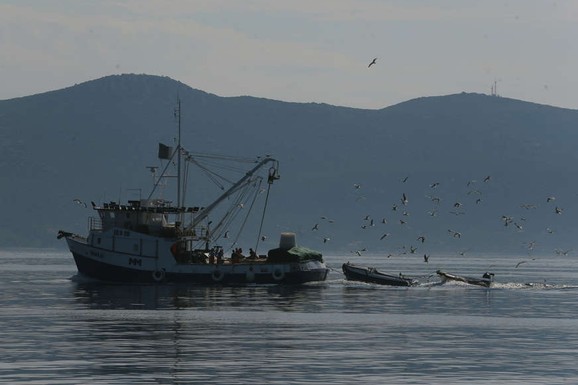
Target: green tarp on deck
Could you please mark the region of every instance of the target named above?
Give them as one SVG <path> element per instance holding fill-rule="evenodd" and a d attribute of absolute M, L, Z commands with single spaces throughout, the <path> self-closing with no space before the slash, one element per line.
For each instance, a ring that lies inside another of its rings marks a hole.
<path fill-rule="evenodd" d="M 310 260 L 317 260 L 323 263 L 322 254 L 319 252 L 303 247 L 295 246 L 290 249 L 283 249 L 279 248 L 268 250 L 268 256 L 267 261 L 273 263 L 283 263 L 300 262 Z"/>

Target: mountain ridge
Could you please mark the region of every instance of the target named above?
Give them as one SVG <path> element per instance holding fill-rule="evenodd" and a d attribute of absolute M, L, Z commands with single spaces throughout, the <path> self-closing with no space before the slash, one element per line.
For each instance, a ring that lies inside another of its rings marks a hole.
<path fill-rule="evenodd" d="M 0 193 L 0 204 L 11 220 L 0 227 L 0 246 L 56 245 L 55 234 L 60 229 L 85 233 L 87 213 L 71 203 L 74 198 L 99 201 L 124 196 L 122 190 L 148 185 L 149 179 L 143 168 L 155 160 L 156 142 L 171 143 L 174 133 L 173 112 L 177 95 L 181 98 L 184 130 L 183 141 L 198 150 L 237 155 L 271 154 L 281 161 L 282 179 L 277 203 L 285 207 L 270 218 L 275 231 L 295 230 L 303 244 L 343 252 L 365 247 L 374 252 L 400 252 L 417 238 L 416 233 L 429 233 L 433 249 L 454 251 L 460 241 L 446 237 L 448 228 L 462 227 L 471 248 L 525 251 L 520 245 L 532 238 L 544 239 L 544 253 L 558 246 L 569 248 L 576 227 L 569 218 L 575 209 L 573 192 L 578 186 L 571 176 L 577 157 L 573 148 L 577 140 L 578 111 L 488 95 L 467 93 L 417 98 L 373 111 L 318 103 L 285 102 L 249 96 L 222 97 L 195 89 L 171 78 L 149 75 L 112 75 L 59 90 L 0 101 L 0 181 L 5 188 Z M 501 215 L 525 216 L 519 205 L 529 201 L 540 202 L 539 217 L 521 233 L 504 232 Z M 411 215 L 406 218 L 391 209 L 403 192 L 410 196 Z M 541 201 L 554 193 L 564 207 L 566 215 L 550 217 L 551 208 Z M 466 183 L 474 179 L 483 194 L 484 210 L 467 195 Z M 389 225 L 362 229 L 365 215 L 389 217 Z M 444 197 L 434 225 L 427 212 L 434 209 L 429 197 L 436 192 Z M 337 218 L 315 234 L 310 229 L 323 216 Z M 463 200 L 468 214 L 458 216 L 450 213 L 456 200 Z M 545 227 L 561 222 L 556 241 L 545 236 Z M 380 242 L 381 230 L 394 233 L 393 241 Z M 429 186 L 437 180 L 441 184 L 434 193 Z M 36 218 L 33 222 L 21 217 L 23 212 Z M 408 218 L 405 228 L 393 224 Z M 486 175 L 492 175 L 492 183 L 481 182 Z M 319 241 L 326 236 L 332 239 L 327 245 Z"/>

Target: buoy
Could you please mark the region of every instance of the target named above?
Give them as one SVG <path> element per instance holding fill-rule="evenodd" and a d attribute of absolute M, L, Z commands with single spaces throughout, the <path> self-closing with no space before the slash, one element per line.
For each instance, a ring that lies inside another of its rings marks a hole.
<path fill-rule="evenodd" d="M 222 281 L 224 277 L 224 273 L 221 271 L 217 269 L 213 271 L 211 275 L 212 279 L 214 282 L 218 282 Z"/>
<path fill-rule="evenodd" d="M 285 275 L 285 274 L 282 270 L 278 269 L 275 269 L 272 274 L 273 279 L 276 281 L 280 281 L 284 279 Z"/>
<path fill-rule="evenodd" d="M 164 269 L 160 270 L 155 270 L 152 274 L 153 279 L 157 282 L 163 281 L 165 277 L 165 273 Z"/>
<path fill-rule="evenodd" d="M 170 250 L 173 256 L 176 257 L 177 257 L 179 253 L 178 252 L 178 243 L 176 242 L 171 245 Z"/>

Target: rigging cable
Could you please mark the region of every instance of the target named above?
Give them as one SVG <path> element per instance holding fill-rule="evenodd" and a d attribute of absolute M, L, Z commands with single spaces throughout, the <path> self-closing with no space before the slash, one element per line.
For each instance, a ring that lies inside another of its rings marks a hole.
<path fill-rule="evenodd" d="M 257 197 L 259 189 L 257 188 L 256 187 L 254 195 L 248 210 L 236 236 L 234 243 L 235 244 L 243 231 L 253 207 Z M 250 184 L 251 184 L 255 185 L 256 181 L 251 182 L 253 183 L 248 184 L 247 187 L 250 187 Z M 259 183 L 257 187 L 260 186 L 261 181 L 259 178 Z M 249 196 L 247 199 L 248 200 Z"/>
<path fill-rule="evenodd" d="M 270 192 L 270 190 L 272 183 L 268 183 L 267 193 L 266 196 L 262 215 L 258 234 L 257 240 L 254 251 L 257 252 L 259 244 L 261 237 L 263 225 L 266 211 Z"/>

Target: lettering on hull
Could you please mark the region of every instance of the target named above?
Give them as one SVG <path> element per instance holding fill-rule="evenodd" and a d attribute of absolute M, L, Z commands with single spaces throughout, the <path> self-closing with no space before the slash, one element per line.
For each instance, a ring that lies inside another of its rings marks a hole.
<path fill-rule="evenodd" d="M 129 258 L 128 263 L 129 265 L 142 266 L 142 259 L 138 258 Z"/>

